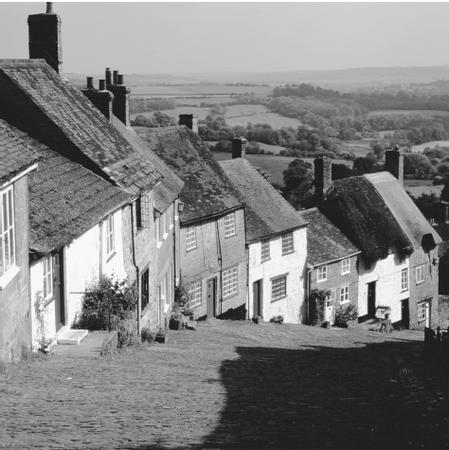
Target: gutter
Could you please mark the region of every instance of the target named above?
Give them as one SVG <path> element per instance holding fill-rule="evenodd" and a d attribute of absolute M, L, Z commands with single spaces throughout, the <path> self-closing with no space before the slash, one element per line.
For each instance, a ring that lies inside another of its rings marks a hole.
<path fill-rule="evenodd" d="M 310 268 L 313 269 L 321 266 L 325 264 L 328 264 L 336 262 L 358 255 L 362 253 L 363 252 L 359 251 L 348 255 L 343 256 L 343 257 L 325 261 L 318 263 L 314 265 L 310 265 Z"/>
<path fill-rule="evenodd" d="M 223 210 L 217 213 L 207 215 L 196 219 L 192 219 L 187 221 L 182 221 L 182 226 L 190 226 L 198 224 L 198 225 L 204 222 L 212 221 L 225 216 L 226 215 L 232 212 L 236 211 L 240 209 L 244 209 L 246 205 L 242 204 L 237 206 Z"/>

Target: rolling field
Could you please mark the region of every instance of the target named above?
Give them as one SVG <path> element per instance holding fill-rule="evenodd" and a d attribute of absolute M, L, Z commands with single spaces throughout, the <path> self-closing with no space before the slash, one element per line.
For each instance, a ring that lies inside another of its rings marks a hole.
<path fill-rule="evenodd" d="M 427 148 L 433 148 L 438 146 L 441 147 L 449 147 L 449 140 L 441 141 L 432 141 L 417 145 L 412 146 L 411 149 L 412 152 L 417 152 L 421 153 L 422 152 Z"/>
<path fill-rule="evenodd" d="M 409 193 L 415 197 L 418 197 L 423 194 L 429 194 L 434 193 L 439 197 L 444 186 L 442 185 L 433 185 L 432 180 L 417 180 L 406 179 L 404 182 L 404 187 Z"/>
<path fill-rule="evenodd" d="M 276 113 L 269 112 L 265 106 L 261 105 L 230 105 L 225 107 L 224 117 L 228 126 L 245 126 L 249 123 L 256 124 L 260 123 L 265 124 L 270 124 L 274 129 L 278 129 L 282 127 L 298 127 L 301 123 L 299 120 L 282 116 Z M 190 106 L 178 106 L 174 109 L 162 111 L 178 120 L 179 114 L 195 114 L 199 120 L 204 120 L 209 113 L 211 108 L 207 107 L 206 108 L 194 105 Z M 144 113 L 132 114 L 131 118 L 140 115 L 151 117 L 154 112 L 146 112 Z M 209 102 L 210 98 L 201 100 Z M 177 100 L 177 103 L 182 103 L 183 100 Z"/>
<path fill-rule="evenodd" d="M 365 157 L 368 153 L 372 151 L 371 146 L 372 140 L 354 140 L 350 141 L 339 141 L 340 148 L 342 152 L 348 151 L 352 153 L 357 157 Z"/>
<path fill-rule="evenodd" d="M 419 115 L 432 117 L 439 116 L 444 116 L 449 115 L 449 111 L 433 110 L 377 110 L 373 111 L 369 111 L 368 115 L 370 117 L 388 115 Z"/>

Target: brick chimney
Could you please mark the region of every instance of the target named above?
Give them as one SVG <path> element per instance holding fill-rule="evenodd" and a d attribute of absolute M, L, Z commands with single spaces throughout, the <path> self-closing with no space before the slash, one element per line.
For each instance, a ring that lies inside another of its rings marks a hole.
<path fill-rule="evenodd" d="M 195 118 L 193 114 L 180 114 L 179 117 L 179 125 L 184 125 L 193 131 L 194 133 L 198 133 L 198 122 L 197 118 Z"/>
<path fill-rule="evenodd" d="M 323 201 L 325 197 L 327 190 L 331 187 L 332 183 L 332 162 L 330 158 L 324 157 L 319 157 L 314 160 L 314 173 L 315 197 L 318 204 Z"/>
<path fill-rule="evenodd" d="M 401 184 L 403 184 L 404 172 L 404 160 L 403 156 L 400 151 L 398 146 L 396 145 L 394 150 L 390 150 L 385 152 L 385 170 L 390 172 L 394 176 L 398 179 Z"/>
<path fill-rule="evenodd" d="M 53 3 L 47 1 L 47 8 L 45 13 L 30 15 L 28 16 L 29 38 L 29 54 L 31 59 L 45 59 L 48 64 L 59 74 L 62 70 L 62 56 L 61 33 L 61 18 L 53 11 Z"/>
<path fill-rule="evenodd" d="M 129 99 L 130 91 L 124 84 L 124 78 L 116 69 L 112 73 L 112 81 L 111 78 L 111 72 L 109 68 L 106 68 L 105 72 L 106 88 L 108 91 L 112 92 L 114 97 L 113 104 L 113 114 L 124 123 L 127 127 L 130 126 L 130 120 Z"/>
<path fill-rule="evenodd" d="M 99 80 L 99 90 L 95 89 L 93 85 L 93 77 L 87 77 L 87 87 L 82 91 L 89 99 L 102 113 L 111 123 L 112 119 L 112 115 L 114 95 L 105 88 L 105 80 Z"/>
<path fill-rule="evenodd" d="M 239 158 L 244 158 L 246 154 L 246 146 L 248 142 L 244 137 L 237 137 L 239 138 L 234 138 L 232 141 L 232 159 Z"/>

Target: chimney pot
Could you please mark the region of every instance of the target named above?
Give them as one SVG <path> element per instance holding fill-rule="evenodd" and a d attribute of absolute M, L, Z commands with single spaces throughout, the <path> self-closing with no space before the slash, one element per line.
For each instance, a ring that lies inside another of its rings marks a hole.
<path fill-rule="evenodd" d="M 105 85 L 105 81 L 104 79 L 100 79 L 99 82 L 99 90 L 102 91 L 106 90 Z"/>
<path fill-rule="evenodd" d="M 54 7 L 53 2 L 46 2 L 46 14 L 54 14 Z"/>
<path fill-rule="evenodd" d="M 394 150 L 390 150 L 385 152 L 385 170 L 390 172 L 394 176 L 398 179 L 401 184 L 403 184 L 404 172 L 404 160 L 403 156 L 399 150 L 399 147 L 396 145 Z"/>
<path fill-rule="evenodd" d="M 195 118 L 193 114 L 180 114 L 179 117 L 179 122 L 178 120 L 179 125 L 184 125 L 194 132 L 194 133 L 198 133 L 198 122 L 196 118 Z"/>
<path fill-rule="evenodd" d="M 93 77 L 87 77 L 87 89 L 93 89 Z"/>
<path fill-rule="evenodd" d="M 321 203 L 324 199 L 327 191 L 332 185 L 332 159 L 325 157 L 319 157 L 314 160 L 314 174 L 315 196 L 317 203 Z"/>
<path fill-rule="evenodd" d="M 113 83 L 114 85 L 118 84 L 117 82 L 118 76 L 118 72 L 119 74 L 118 70 L 114 70 L 113 73 Z"/>
<path fill-rule="evenodd" d="M 244 137 L 237 137 L 239 138 L 234 138 L 232 141 L 232 159 L 239 158 L 244 158 L 246 154 L 246 146 L 248 142 Z"/>
<path fill-rule="evenodd" d="M 110 85 L 111 83 L 111 72 L 110 68 L 106 68 L 105 73 L 105 77 L 106 85 Z"/>

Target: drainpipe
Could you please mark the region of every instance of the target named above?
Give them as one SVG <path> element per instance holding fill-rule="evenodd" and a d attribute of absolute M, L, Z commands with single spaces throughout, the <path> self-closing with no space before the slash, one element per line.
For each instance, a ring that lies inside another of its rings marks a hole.
<path fill-rule="evenodd" d="M 311 290 L 312 274 L 313 268 L 309 267 L 306 267 L 307 274 L 306 279 L 306 298 L 307 312 L 306 310 L 307 316 L 306 321 L 308 322 L 309 321 L 310 307 L 310 294 Z"/>
<path fill-rule="evenodd" d="M 215 221 L 216 227 L 217 245 L 218 261 L 220 269 L 220 314 L 223 314 L 223 282 L 222 284 L 223 278 L 223 271 L 222 252 L 220 236 L 218 221 L 218 219 Z"/>
<path fill-rule="evenodd" d="M 135 247 L 135 241 L 134 224 L 135 224 L 133 204 L 130 204 L 131 216 L 131 229 L 132 251 L 132 262 L 136 272 L 136 285 L 138 298 L 137 305 L 137 316 L 136 320 L 138 333 L 140 333 L 140 297 L 139 293 L 140 289 L 139 284 L 139 270 L 138 266 L 136 262 Z"/>

